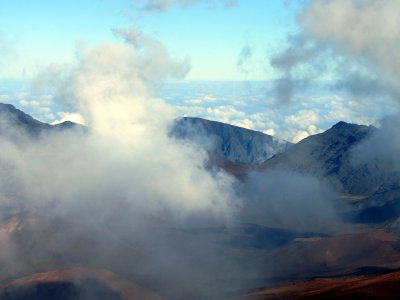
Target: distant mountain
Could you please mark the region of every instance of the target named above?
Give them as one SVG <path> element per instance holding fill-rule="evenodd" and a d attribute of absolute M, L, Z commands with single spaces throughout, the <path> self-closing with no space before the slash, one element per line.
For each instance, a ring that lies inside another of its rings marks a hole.
<path fill-rule="evenodd" d="M 286 141 L 282 141 L 263 133 L 223 123 L 199 118 L 184 117 L 176 120 L 171 130 L 172 135 L 179 138 L 187 139 L 193 141 L 202 147 L 217 155 L 224 157 L 230 161 L 235 163 L 250 164 L 257 164 L 265 161 L 277 153 L 287 150 L 292 144 Z"/>
<path fill-rule="evenodd" d="M 323 133 L 311 136 L 301 141 L 283 153 L 278 154 L 259 166 L 261 170 L 276 169 L 286 169 L 326 179 L 342 192 L 342 198 L 362 210 L 358 211 L 356 215 L 351 217 L 361 222 L 383 222 L 396 216 L 400 208 L 399 200 L 400 196 L 400 176 L 383 168 L 379 162 L 374 160 L 358 163 L 357 158 L 359 150 L 356 146 L 373 134 L 379 134 L 379 129 L 372 126 L 366 126 L 339 122 L 331 128 Z"/>
<path fill-rule="evenodd" d="M 0 134 L 4 136 L 11 136 L 18 132 L 26 134 L 31 137 L 35 137 L 39 135 L 43 132 L 56 131 L 74 128 L 83 130 L 84 126 L 68 121 L 59 124 L 53 125 L 41 122 L 37 120 L 10 104 L 6 104 L 0 103 Z"/>
<path fill-rule="evenodd" d="M 400 212 L 400 182 L 400 174 L 383 168 L 379 160 L 374 159 L 363 163 L 355 163 L 357 145 L 374 133 L 379 134 L 379 129 L 372 126 L 359 125 L 340 122 L 325 132 L 311 136 L 294 145 L 288 142 L 275 139 L 271 136 L 255 131 L 223 123 L 197 118 L 186 117 L 175 120 L 170 130 L 171 135 L 179 139 L 186 139 L 206 149 L 210 154 L 210 167 L 220 167 L 239 177 L 243 177 L 249 172 L 256 170 L 284 169 L 311 175 L 328 180 L 332 184 L 342 193 L 342 198 L 352 204 L 357 210 L 347 218 L 364 223 L 378 223 L 387 222 L 389 228 L 399 228 L 400 219 L 396 219 Z M 0 134 L 17 142 L 19 135 L 35 138 L 44 133 L 54 132 L 73 128 L 85 131 L 86 127 L 68 121 L 56 125 L 52 125 L 38 121 L 22 111 L 17 109 L 13 105 L 0 103 Z"/>
<path fill-rule="evenodd" d="M 311 174 L 321 178 L 328 178 L 338 187 L 351 194 L 356 194 L 365 193 L 365 187 L 363 183 L 360 187 L 360 182 L 359 178 L 361 170 L 356 169 L 351 162 L 352 148 L 377 129 L 375 127 L 352 124 L 340 122 L 328 130 L 320 134 L 310 136 L 296 144 L 285 152 L 276 155 L 262 165 L 262 168 L 268 169 L 273 168 L 280 168 L 292 170 L 302 173 Z"/>
<path fill-rule="evenodd" d="M 373 229 L 367 224 L 350 225 L 331 232 L 303 232 L 298 228 L 282 228 L 274 223 L 270 225 L 258 224 L 254 215 L 242 220 L 239 209 L 247 210 L 242 201 L 235 211 L 236 215 L 229 226 L 210 224 L 197 228 L 195 224 L 186 228 L 164 226 L 163 222 L 152 222 L 144 235 L 128 230 L 126 235 L 111 252 L 102 255 L 103 244 L 86 237 L 85 230 L 75 230 L 74 218 L 56 218 L 27 211 L 6 210 L 0 223 L 0 244 L 13 250 L 11 261 L 7 251 L 1 261 L 4 265 L 0 287 L 0 299 L 76 299 L 82 295 L 92 299 L 189 299 L 235 299 L 257 288 L 318 277 L 347 276 L 393 271 L 400 268 L 400 239 L 395 234 Z M 184 118 L 176 121 L 171 130 L 173 137 L 188 139 L 208 150 L 211 158 L 210 163 L 222 167 L 236 175 L 243 175 L 255 170 L 287 169 L 324 179 L 335 185 L 354 209 L 344 216 L 359 222 L 376 223 L 371 227 L 400 228 L 399 209 L 400 177 L 381 168 L 378 161 L 355 162 L 354 158 L 366 139 L 381 132 L 374 127 L 340 122 L 325 132 L 305 139 L 297 144 L 282 143 L 267 135 L 243 128 L 197 118 Z M 40 122 L 10 105 L 0 104 L 0 135 L 12 138 L 20 131 L 34 138 L 42 134 L 76 127 L 86 128 L 68 121 L 55 126 Z M 367 279 L 345 282 L 321 280 L 312 284 L 310 292 L 322 290 L 317 296 L 331 294 L 349 296 L 381 296 L 380 291 L 386 291 L 386 283 L 395 282 L 388 290 L 398 295 L 398 276 L 379 277 L 379 286 Z M 244 299 L 270 299 L 271 294 L 291 299 L 307 290 L 300 284 L 283 287 L 278 290 L 259 290 Z M 90 269 L 100 263 L 98 259 L 92 260 L 93 253 L 99 253 L 102 270 Z M 341 287 L 356 287 L 355 293 L 342 293 Z M 276 211 L 278 217 L 287 211 L 285 207 Z M 64 269 L 81 265 L 85 268 Z M 332 291 L 331 286 L 339 288 Z M 56 244 L 63 247 L 52 247 Z"/>
<path fill-rule="evenodd" d="M 181 139 L 187 139 L 208 150 L 212 156 L 218 158 L 218 164 L 224 165 L 233 163 L 232 167 L 236 167 L 235 163 L 246 164 L 257 164 L 263 162 L 277 153 L 282 152 L 289 148 L 292 144 L 286 141 L 282 141 L 263 133 L 219 122 L 206 120 L 199 118 L 190 118 L 186 117 L 175 120 L 170 132 L 172 136 Z M 85 130 L 84 126 L 68 121 L 54 125 L 47 124 L 39 121 L 10 104 L 4 104 L 0 103 L 0 134 L 4 136 L 14 136 L 16 132 L 23 133 L 31 137 L 37 137 L 42 133 L 74 128 L 76 129 Z"/>

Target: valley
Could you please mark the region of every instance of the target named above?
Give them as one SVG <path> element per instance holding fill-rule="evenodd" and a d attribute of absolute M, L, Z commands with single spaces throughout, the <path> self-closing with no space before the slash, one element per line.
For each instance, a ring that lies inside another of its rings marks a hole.
<path fill-rule="evenodd" d="M 25 206 L 24 197 L 36 194 L 16 192 L 10 177 L 7 192 L 2 197 L 8 196 L 12 201 L 2 201 L 2 216 L 0 232 L 0 299 L 108 299 L 168 299 L 172 300 L 245 299 L 309 299 L 317 296 L 332 299 L 357 295 L 376 297 L 397 294 L 398 272 L 400 265 L 400 240 L 398 235 L 398 170 L 389 168 L 378 161 L 362 161 L 357 153 L 361 146 L 380 133 L 381 129 L 340 122 L 325 132 L 311 136 L 295 144 L 275 142 L 273 137 L 226 124 L 185 118 L 171 138 L 175 143 L 203 149 L 207 156 L 204 162 L 205 169 L 214 177 L 224 171 L 234 182 L 234 193 L 231 198 L 232 214 L 224 223 L 202 213 L 179 219 L 166 208 L 148 210 L 136 207 L 141 213 L 130 212 L 129 203 L 118 201 L 118 188 L 113 192 L 116 197 L 110 207 L 118 206 L 117 213 L 104 217 L 88 201 L 86 206 L 57 206 L 57 199 L 45 206 Z M 1 123 L 0 130 L 3 150 L 11 144 L 18 148 L 34 145 L 40 149 L 53 135 L 79 136 L 79 140 L 91 135 L 90 128 L 72 124 L 50 125 L 38 121 L 9 105 L 0 104 L 0 117 L 7 122 Z M 4 156 L 1 161 L 3 179 L 7 171 L 7 162 Z M 362 289 L 367 284 L 371 289 Z"/>

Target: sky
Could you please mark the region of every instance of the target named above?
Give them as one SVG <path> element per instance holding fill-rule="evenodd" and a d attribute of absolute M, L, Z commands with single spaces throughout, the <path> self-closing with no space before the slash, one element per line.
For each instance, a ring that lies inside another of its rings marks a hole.
<path fill-rule="evenodd" d="M 48 81 L 79 66 L 85 59 L 85 53 L 107 44 L 131 44 L 141 56 L 147 50 L 153 63 L 172 76 L 159 81 L 154 95 L 173 106 L 179 116 L 201 117 L 257 130 L 290 141 L 297 142 L 310 135 L 320 133 L 340 121 L 378 126 L 381 119 L 399 111 L 400 80 L 396 73 L 400 66 L 397 56 L 398 43 L 400 35 L 396 30 L 399 19 L 395 12 L 400 6 L 400 0 L 325 0 L 100 0 L 60 1 L 41 0 L 31 1 L 16 0 L 10 1 L 0 0 L 0 102 L 11 103 L 43 122 L 54 123 L 69 120 L 81 123 L 85 122 L 78 110 L 61 101 L 54 91 L 36 91 L 37 82 Z M 174 64 L 168 65 L 172 60 L 184 67 L 178 72 Z M 161 70 L 158 77 L 164 76 Z"/>
<path fill-rule="evenodd" d="M 261 0 L 239 1 L 229 7 L 223 3 L 200 3 L 189 7 L 177 5 L 172 5 L 164 12 L 144 10 L 142 3 L 126 0 L 104 0 L 58 1 L 45 0 L 29 1 L 20 0 L 10 1 L 2 0 L 0 6 L 0 38 L 7 43 L 10 56 L 0 72 L 1 78 L 21 78 L 32 77 L 44 66 L 52 62 L 63 63 L 73 62 L 76 48 L 83 44 L 93 45 L 106 41 L 115 41 L 112 29 L 134 27 L 149 35 L 157 37 L 176 57 L 189 59 L 192 68 L 185 79 L 192 80 L 265 80 L 275 76 L 265 63 L 265 57 L 279 46 L 288 32 L 296 30 L 293 16 L 297 5 L 290 5 L 278 0 Z M 237 67 L 239 54 L 246 45 L 252 45 L 256 67 L 246 73 L 240 71 Z"/>

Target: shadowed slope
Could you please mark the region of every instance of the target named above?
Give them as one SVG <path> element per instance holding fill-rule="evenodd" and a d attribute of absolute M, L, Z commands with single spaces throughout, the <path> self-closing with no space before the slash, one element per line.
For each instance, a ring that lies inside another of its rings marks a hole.
<path fill-rule="evenodd" d="M 196 142 L 200 146 L 210 151 L 216 155 L 222 156 L 234 163 L 249 164 L 257 164 L 262 162 L 279 152 L 284 151 L 291 146 L 291 142 L 281 141 L 269 135 L 256 131 L 232 125 L 200 118 L 195 118 L 185 117 L 176 120 L 171 130 L 173 136 L 190 140 Z"/>
<path fill-rule="evenodd" d="M 284 299 L 399 299 L 400 293 L 400 272 L 389 273 L 389 274 L 374 276 L 366 276 L 342 279 L 316 279 L 304 282 L 296 283 L 258 291 L 253 293 L 242 299 L 243 300 Z"/>
<path fill-rule="evenodd" d="M 34 299 L 47 300 L 53 299 L 62 300 L 87 300 L 91 299 L 106 300 L 132 300 L 136 299 L 145 300 L 161 300 L 161 297 L 136 285 L 135 284 L 119 278 L 111 272 L 103 270 L 94 270 L 79 268 L 74 269 L 35 274 L 15 281 L 3 286 L 0 290 L 0 299 L 5 300 L 36 300 Z"/>

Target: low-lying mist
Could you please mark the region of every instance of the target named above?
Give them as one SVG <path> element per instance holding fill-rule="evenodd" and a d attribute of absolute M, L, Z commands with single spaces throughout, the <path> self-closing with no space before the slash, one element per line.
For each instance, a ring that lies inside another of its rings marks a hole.
<path fill-rule="evenodd" d="M 199 242 L 195 239 L 186 239 L 186 233 L 178 230 L 190 230 L 191 226 L 226 226 L 232 216 L 235 198 L 232 188 L 234 179 L 223 172 L 205 170 L 206 152 L 190 145 L 168 138 L 168 124 L 176 117 L 174 109 L 152 95 L 151 89 L 161 80 L 185 75 L 188 66 L 174 61 L 156 40 L 133 34 L 125 37 L 130 44 L 106 44 L 80 54 L 78 64 L 59 74 L 42 74 L 38 81 L 42 87 L 50 83 L 59 101 L 75 109 L 83 116 L 88 128 L 88 132 L 69 130 L 43 135 L 38 139 L 22 136 L 18 129 L 1 140 L 1 204 L 4 220 L 17 213 L 25 218 L 13 238 L 1 252 L 2 276 L 3 280 L 43 270 L 85 264 L 114 270 L 131 277 L 142 272 L 161 273 L 166 279 L 172 274 L 185 285 L 196 284 L 196 270 L 183 267 L 194 257 L 208 249 L 196 247 Z M 184 283 L 189 277 L 194 283 Z M 18 135 L 18 144 L 12 139 Z"/>
<path fill-rule="evenodd" d="M 326 182 L 310 175 L 297 173 L 298 172 L 277 169 L 251 173 L 247 177 L 243 187 L 245 214 L 247 213 L 253 221 L 272 227 L 286 228 L 292 230 L 315 232 L 334 232 L 340 229 L 343 225 L 336 211 L 337 201 L 339 195 L 337 191 Z"/>
<path fill-rule="evenodd" d="M 231 296 L 237 291 L 256 287 L 272 274 L 254 259 L 249 259 L 253 252 L 237 245 L 233 240 L 241 240 L 236 231 L 239 222 L 246 222 L 254 216 L 253 222 L 290 230 L 319 232 L 337 222 L 330 200 L 335 196 L 330 189 L 311 177 L 281 172 L 251 175 L 242 183 L 222 170 L 206 168 L 207 153 L 196 145 L 169 137 L 168 130 L 177 113 L 174 108 L 153 96 L 153 89 L 163 80 L 183 77 L 188 69 L 186 62 L 177 63 L 157 40 L 143 36 L 135 31 L 114 31 L 127 42 L 120 44 L 105 44 L 93 49 L 83 49 L 80 53 L 77 65 L 65 69 L 51 68 L 37 79 L 36 86 L 52 90 L 60 104 L 67 106 L 83 116 L 88 130 L 67 130 L 43 134 L 35 139 L 15 128 L 0 139 L 0 192 L 1 219 L 8 225 L 1 236 L 0 263 L 0 280 L 5 281 L 38 272 L 80 266 L 108 269 L 172 299 L 214 299 Z M 264 253 L 257 250 L 255 258 Z"/>

